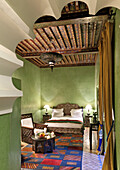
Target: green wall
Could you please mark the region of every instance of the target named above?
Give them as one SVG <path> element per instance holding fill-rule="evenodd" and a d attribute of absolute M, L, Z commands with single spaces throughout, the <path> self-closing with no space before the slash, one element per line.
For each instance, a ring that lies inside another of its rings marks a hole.
<path fill-rule="evenodd" d="M 119 29 L 120 21 L 120 10 L 117 10 L 115 20 L 115 74 L 114 72 L 115 76 L 115 121 L 116 137 L 116 144 L 117 160 L 117 169 L 120 170 L 120 27 Z"/>
<path fill-rule="evenodd" d="M 71 103 L 76 103 L 80 105 L 85 107 L 87 104 L 91 104 L 94 109 L 95 107 L 95 66 L 90 66 L 70 67 L 54 68 L 53 72 L 52 73 L 50 68 L 44 68 L 40 69 L 31 63 L 24 59 L 19 56 L 18 57 L 18 58 L 24 61 L 24 67 L 17 70 L 13 75 L 13 77 L 21 80 L 21 88 L 23 92 L 23 96 L 21 99 L 21 113 L 28 113 L 32 112 L 33 113 L 33 117 L 35 122 L 41 122 L 42 120 L 42 116 L 46 110 L 42 108 L 45 104 L 49 104 L 51 108 L 52 107 L 60 103 L 70 102 Z"/>
<path fill-rule="evenodd" d="M 95 108 L 97 111 L 97 113 L 99 109 L 98 108 L 98 102 L 99 98 L 98 100 L 99 92 L 99 71 L 100 67 L 99 69 L 100 65 L 99 56 L 98 56 L 96 61 L 95 70 Z"/>
<path fill-rule="evenodd" d="M 87 104 L 91 104 L 93 108 L 94 106 L 95 108 L 95 66 L 81 66 L 79 67 L 70 67 L 54 68 L 52 73 L 50 69 L 50 68 L 41 69 L 41 75 L 42 87 L 41 91 L 42 97 L 41 102 L 42 100 L 42 107 L 46 104 L 50 105 L 50 107 L 52 107 L 60 103 L 70 102 L 71 103 L 76 103 L 80 105 L 85 107 Z"/>
<path fill-rule="evenodd" d="M 4 115 L 0 115 L 0 130 L 1 128 L 0 133 L 1 138 L 0 141 L 0 169 L 3 170 L 9 170 L 10 161 L 9 161 L 10 145 L 10 126 L 11 114 L 6 114 Z"/>
<path fill-rule="evenodd" d="M 21 166 L 21 124 L 20 120 L 21 116 L 21 98 L 17 98 L 15 102 L 13 107 L 13 111 L 11 115 L 10 122 L 10 149 L 9 156 L 10 164 L 9 166 L 10 170 L 20 170 Z"/>
<path fill-rule="evenodd" d="M 23 92 L 23 97 L 21 99 L 21 114 L 29 113 L 33 113 L 33 117 L 35 122 L 39 122 L 39 119 L 41 119 L 41 110 L 40 112 L 41 104 L 41 83 L 40 68 L 39 68 L 28 61 L 19 56 L 17 57 L 24 62 L 24 66 L 19 69 L 18 70 L 14 72 L 13 77 L 21 80 L 21 88 Z"/>
<path fill-rule="evenodd" d="M 18 58 L 19 58 L 24 61 L 24 67 L 19 69 L 14 72 L 12 81 L 15 87 L 23 91 L 23 97 L 21 98 L 17 98 L 15 102 L 14 101 L 13 109 L 12 113 L 7 114 L 3 115 L 0 116 L 0 126 L 1 130 L 0 133 L 1 138 L 0 143 L 0 169 L 3 170 L 20 170 L 21 168 L 21 112 L 23 113 L 27 113 L 32 112 L 33 114 L 34 120 L 39 122 L 41 112 L 37 110 L 41 108 L 41 96 L 40 98 L 41 90 L 40 73 L 40 69 L 26 60 L 25 60 L 18 56 Z"/>
<path fill-rule="evenodd" d="M 0 116 L 0 137 L 1 135 L 0 144 L 0 170 L 20 170 L 21 166 L 21 153 L 20 136 L 20 128 L 21 104 L 21 99 L 19 98 L 18 97 L 14 103 L 13 108 L 13 109 L 12 113 L 1 115 Z"/>

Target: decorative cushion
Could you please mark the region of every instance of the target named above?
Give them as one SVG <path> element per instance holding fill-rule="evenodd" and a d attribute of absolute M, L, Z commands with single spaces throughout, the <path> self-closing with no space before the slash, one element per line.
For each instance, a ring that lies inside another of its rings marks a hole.
<path fill-rule="evenodd" d="M 63 108 L 61 109 L 53 109 L 52 113 L 52 117 L 63 117 L 64 115 Z"/>
<path fill-rule="evenodd" d="M 21 125 L 22 127 L 26 127 L 33 128 L 33 125 L 32 118 L 26 118 L 21 120 Z"/>
<path fill-rule="evenodd" d="M 74 117 L 76 117 L 83 118 L 83 114 L 82 109 L 71 109 L 70 113 L 71 111 L 71 116 Z"/>

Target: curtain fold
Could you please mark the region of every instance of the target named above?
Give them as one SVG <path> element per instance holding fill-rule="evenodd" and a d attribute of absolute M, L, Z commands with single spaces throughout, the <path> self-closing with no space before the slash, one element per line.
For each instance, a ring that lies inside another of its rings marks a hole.
<path fill-rule="evenodd" d="M 103 100 L 102 97 L 103 99 L 103 50 L 102 52 L 103 46 L 103 42 L 101 37 L 101 43 L 99 45 L 99 49 L 100 59 L 100 63 L 99 78 L 99 121 L 100 125 L 99 123 L 98 133 L 101 129 L 101 125 L 103 124 L 103 102 L 102 104 Z M 98 141 L 97 152 L 96 150 L 97 153 L 100 152 L 101 147 L 100 144 L 99 133 L 98 136 Z"/>
<path fill-rule="evenodd" d="M 100 58 L 100 71 L 103 74 L 100 73 L 100 95 L 102 95 L 99 100 L 100 106 L 99 105 L 100 117 L 100 123 L 102 123 L 102 116 L 104 111 L 105 119 L 105 126 L 107 135 L 110 134 L 108 138 L 107 145 L 107 147 L 104 161 L 102 170 L 112 170 L 114 169 L 113 156 L 113 134 L 112 130 L 110 131 L 112 124 L 112 48 L 111 44 L 113 28 L 113 24 L 109 22 L 108 21 L 105 25 L 105 29 L 102 31 L 101 42 L 99 46 Z M 101 62 L 102 59 L 103 62 Z M 101 85 L 102 84 L 102 88 Z M 101 82 L 102 80 L 102 83 Z"/>

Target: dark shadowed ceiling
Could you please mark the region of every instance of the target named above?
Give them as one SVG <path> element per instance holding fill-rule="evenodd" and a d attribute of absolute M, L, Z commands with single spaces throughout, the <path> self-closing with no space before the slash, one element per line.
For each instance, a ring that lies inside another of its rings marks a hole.
<path fill-rule="evenodd" d="M 61 18 L 58 19 L 60 20 L 55 20 L 55 18 L 49 16 L 45 16 L 38 19 L 34 25 L 33 30 L 35 35 L 35 39 L 34 40 L 30 39 L 28 39 L 21 41 L 18 45 L 16 49 L 16 53 L 37 66 L 41 68 L 47 67 L 50 66 L 40 59 L 40 54 L 43 53 L 54 52 L 62 54 L 63 58 L 61 61 L 55 64 L 55 67 L 59 67 L 87 65 L 95 65 L 96 60 L 98 55 L 98 46 L 101 33 L 102 29 L 103 29 L 104 25 L 108 18 L 109 9 L 105 10 L 104 10 L 97 15 L 95 16 L 90 16 L 89 13 L 87 5 L 85 3 L 79 2 L 74 2 L 68 4 L 68 5 L 64 7 L 61 14 Z"/>

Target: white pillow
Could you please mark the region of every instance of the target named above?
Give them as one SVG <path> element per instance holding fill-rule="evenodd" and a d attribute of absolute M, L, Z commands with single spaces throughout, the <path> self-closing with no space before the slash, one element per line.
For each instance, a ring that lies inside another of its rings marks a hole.
<path fill-rule="evenodd" d="M 71 111 L 71 116 L 74 117 L 76 117 L 83 118 L 83 114 L 82 109 L 71 109 L 70 113 Z"/>
<path fill-rule="evenodd" d="M 21 120 L 21 125 L 22 127 L 26 127 L 33 128 L 33 125 L 32 118 L 26 118 Z"/>
<path fill-rule="evenodd" d="M 63 117 L 64 115 L 63 108 L 61 109 L 53 109 L 52 113 L 52 117 Z"/>

